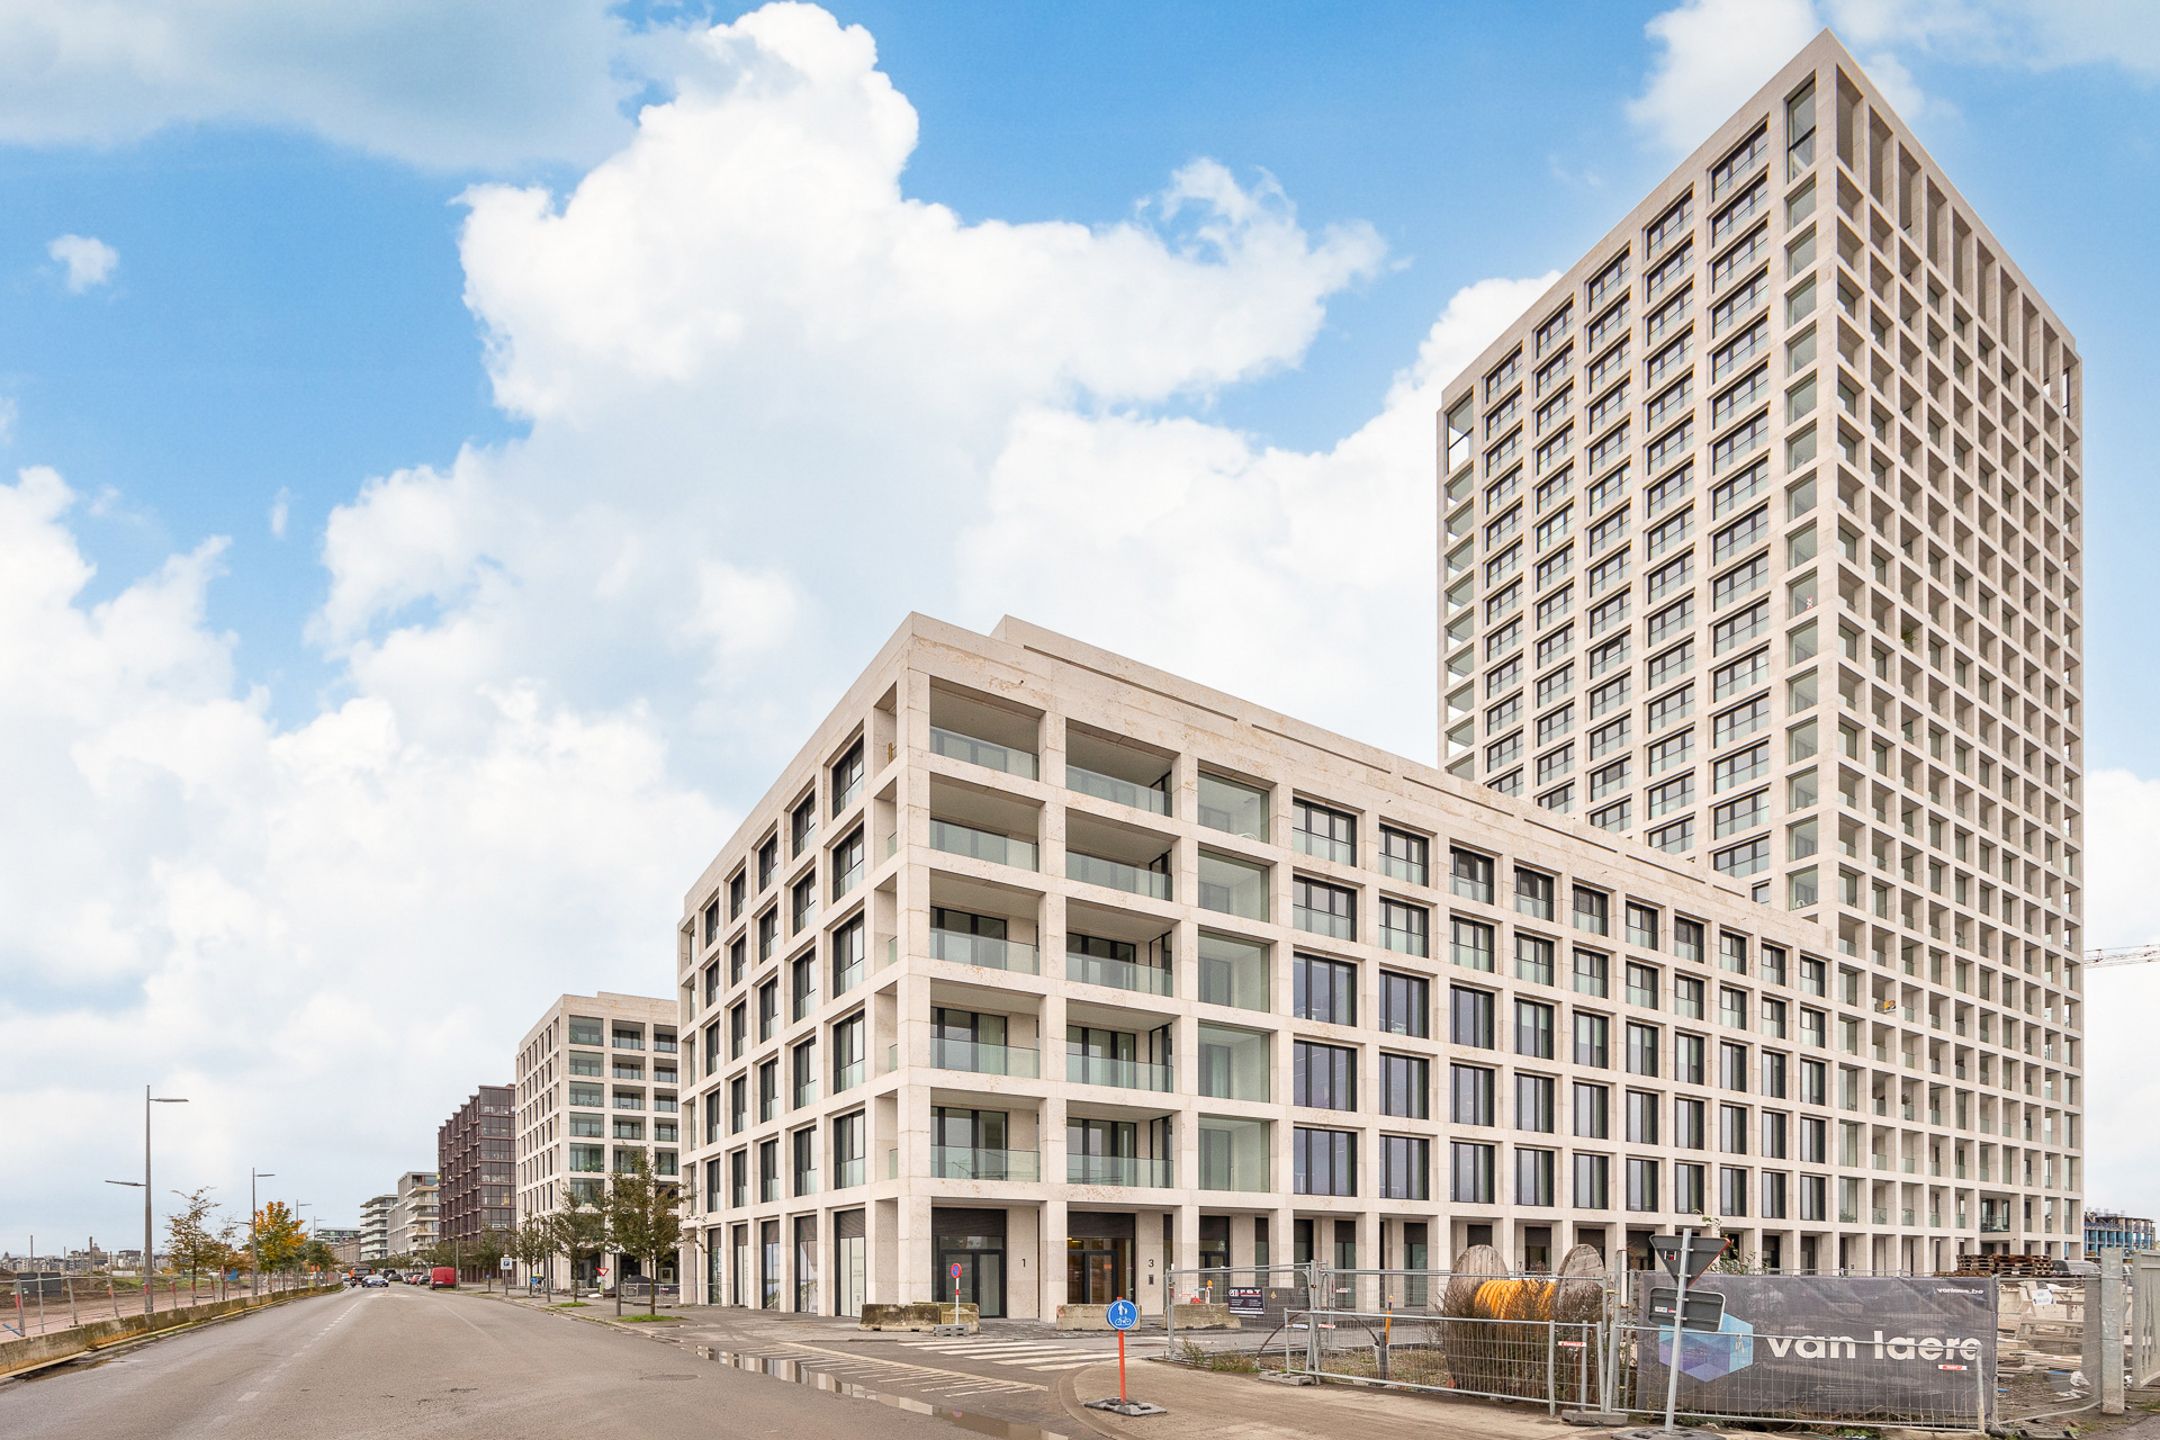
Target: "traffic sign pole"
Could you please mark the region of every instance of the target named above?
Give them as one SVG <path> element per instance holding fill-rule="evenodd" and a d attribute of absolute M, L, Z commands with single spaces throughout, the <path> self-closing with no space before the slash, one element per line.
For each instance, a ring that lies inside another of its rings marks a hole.
<path fill-rule="evenodd" d="M 1677 1293 L 1672 1321 L 1672 1340 L 1668 1360 L 1668 1387 L 1665 1410 L 1664 1429 L 1667 1434 L 1674 1433 L 1677 1393 L 1677 1383 L 1681 1363 L 1682 1327 L 1685 1315 L 1685 1303 L 1691 1271 L 1691 1249 L 1694 1233 L 1691 1228 L 1681 1231 L 1677 1270 Z"/>

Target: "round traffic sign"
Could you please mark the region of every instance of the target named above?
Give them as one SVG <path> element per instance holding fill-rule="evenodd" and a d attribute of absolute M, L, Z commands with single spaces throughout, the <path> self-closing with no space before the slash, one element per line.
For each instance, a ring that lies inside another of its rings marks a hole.
<path fill-rule="evenodd" d="M 956 1281 L 961 1278 L 963 1271 L 963 1267 L 962 1262 L 955 1261 L 950 1264 L 949 1269 L 949 1276 Z"/>
<path fill-rule="evenodd" d="M 1136 1304 L 1128 1299 L 1119 1299 L 1110 1303 L 1106 1311 L 1106 1320 L 1111 1328 L 1121 1331 L 1132 1329 L 1137 1323 L 1139 1313 Z"/>

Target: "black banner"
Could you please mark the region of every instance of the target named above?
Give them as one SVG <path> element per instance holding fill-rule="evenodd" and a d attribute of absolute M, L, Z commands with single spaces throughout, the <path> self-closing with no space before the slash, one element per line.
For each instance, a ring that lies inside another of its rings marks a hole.
<path fill-rule="evenodd" d="M 1991 1280 L 1709 1274 L 1690 1284 L 1689 1311 L 1693 1320 L 1697 1292 L 1719 1296 L 1724 1309 L 1716 1331 L 1682 1331 L 1678 1407 L 1682 1413 L 1914 1421 L 1976 1415 L 1981 1393 L 1994 1382 L 1994 1296 Z M 1637 1315 L 1653 1317 L 1637 1335 L 1637 1406 L 1662 1408 L 1673 1341 L 1668 1294 L 1663 1312 L 1653 1312 L 1651 1289 L 1671 1290 L 1667 1276 L 1640 1274 Z"/>

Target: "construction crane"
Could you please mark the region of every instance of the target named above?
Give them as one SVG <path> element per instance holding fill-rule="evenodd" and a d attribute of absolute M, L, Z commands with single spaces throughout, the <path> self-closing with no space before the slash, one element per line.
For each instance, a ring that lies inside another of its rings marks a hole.
<path fill-rule="evenodd" d="M 2091 949 L 2083 953 L 2082 962 L 2086 968 L 2143 963 L 2160 960 L 2160 944 L 2137 945 Z"/>

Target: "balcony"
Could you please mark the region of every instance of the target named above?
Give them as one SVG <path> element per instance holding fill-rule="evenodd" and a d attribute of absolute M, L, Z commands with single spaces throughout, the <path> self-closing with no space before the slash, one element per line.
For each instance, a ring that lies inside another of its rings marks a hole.
<path fill-rule="evenodd" d="M 866 1077 L 866 1067 L 863 1061 L 857 1060 L 842 1065 L 836 1068 L 834 1083 L 834 1092 L 838 1093 L 849 1089 L 862 1083 Z"/>
<path fill-rule="evenodd" d="M 930 824 L 930 845 L 939 851 L 1031 871 L 1038 869 L 1037 846 L 1033 840 L 989 831 L 952 821 L 933 819 Z"/>
<path fill-rule="evenodd" d="M 930 1065 L 939 1069 L 990 1075 L 1036 1078 L 1039 1074 L 1039 1055 L 1033 1048 L 989 1044 L 932 1037 Z"/>
<path fill-rule="evenodd" d="M 1078 1154 L 1068 1154 L 1067 1178 L 1069 1183 L 1107 1186 L 1165 1188 L 1173 1185 L 1171 1160 L 1140 1157 Z"/>
<path fill-rule="evenodd" d="M 866 1178 L 866 1165 L 861 1156 L 838 1160 L 835 1167 L 835 1188 L 849 1188 L 862 1185 Z"/>
<path fill-rule="evenodd" d="M 931 1173 L 934 1178 L 985 1181 L 1035 1181 L 1040 1179 L 1040 1157 L 1037 1151 L 945 1146 L 933 1146 L 931 1152 Z"/>
<path fill-rule="evenodd" d="M 1156 1063 L 1102 1056 L 1067 1054 L 1067 1077 L 1068 1082 L 1166 1093 L 1171 1087 L 1170 1067 Z"/>
<path fill-rule="evenodd" d="M 930 731 L 930 749 L 936 754 L 1031 780 L 1038 777 L 1037 757 L 1028 750 L 995 742 L 932 724 Z"/>
<path fill-rule="evenodd" d="M 1066 979 L 1076 982 L 1110 987 L 1145 994 L 1166 996 L 1171 993 L 1171 975 L 1168 967 L 1068 951 L 1066 958 Z"/>
<path fill-rule="evenodd" d="M 953 963 L 1031 975 L 1040 973 L 1039 953 L 1036 946 L 1001 938 L 933 927 L 931 934 L 931 957 Z"/>
<path fill-rule="evenodd" d="M 1170 899 L 1171 881 L 1170 875 L 1131 863 L 1076 851 L 1067 851 L 1067 877 L 1073 880 L 1161 900 Z"/>

